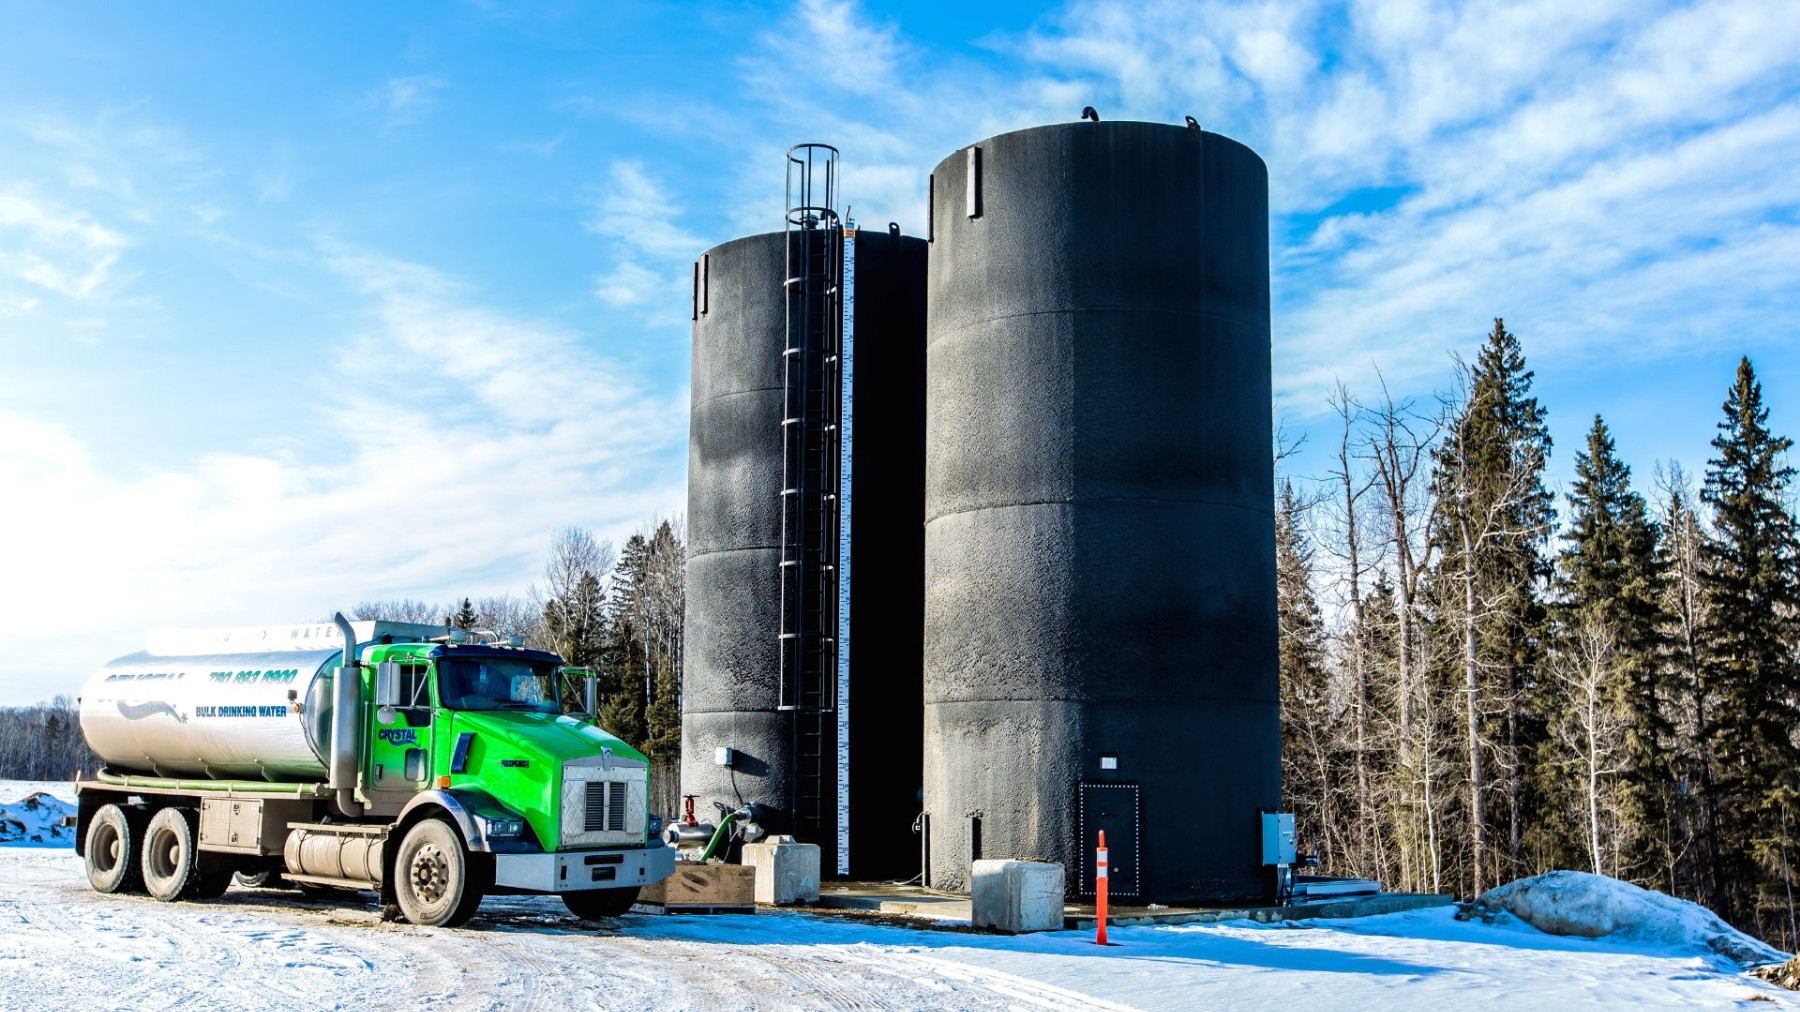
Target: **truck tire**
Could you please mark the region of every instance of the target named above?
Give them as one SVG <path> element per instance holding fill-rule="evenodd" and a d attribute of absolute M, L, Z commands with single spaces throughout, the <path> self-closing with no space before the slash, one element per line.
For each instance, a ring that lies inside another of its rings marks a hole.
<path fill-rule="evenodd" d="M 170 902 L 186 899 L 193 895 L 200 879 L 198 841 L 198 813 L 192 809 L 180 807 L 165 807 L 153 816 L 144 834 L 142 857 L 142 872 L 146 891 L 159 901 Z"/>
<path fill-rule="evenodd" d="M 85 871 L 93 889 L 104 894 L 140 891 L 143 886 L 140 852 L 145 820 L 140 810 L 108 804 L 98 810 L 89 823 L 85 844 Z"/>
<path fill-rule="evenodd" d="M 595 920 L 620 917 L 629 911 L 638 898 L 639 890 L 636 886 L 582 891 L 562 894 L 564 905 L 576 916 L 585 920 Z"/>
<path fill-rule="evenodd" d="M 433 817 L 416 822 L 403 837 L 394 865 L 395 893 L 402 912 L 414 925 L 455 927 L 467 922 L 481 902 L 484 886 L 479 871 L 465 847 L 460 833 L 447 822 Z"/>

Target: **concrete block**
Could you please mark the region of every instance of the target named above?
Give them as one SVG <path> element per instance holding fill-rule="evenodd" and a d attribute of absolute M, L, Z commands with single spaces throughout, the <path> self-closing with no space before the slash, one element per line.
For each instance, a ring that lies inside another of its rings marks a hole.
<path fill-rule="evenodd" d="M 759 904 L 781 905 L 815 901 L 819 898 L 820 864 L 821 856 L 819 845 L 796 842 L 792 836 L 776 836 L 764 841 L 745 845 L 742 850 L 742 863 L 755 869 L 755 899 Z"/>
<path fill-rule="evenodd" d="M 1060 863 L 1007 860 L 978 860 L 972 867 L 972 924 L 977 927 L 992 927 L 1010 934 L 1063 929 L 1064 922 L 1064 868 Z"/>

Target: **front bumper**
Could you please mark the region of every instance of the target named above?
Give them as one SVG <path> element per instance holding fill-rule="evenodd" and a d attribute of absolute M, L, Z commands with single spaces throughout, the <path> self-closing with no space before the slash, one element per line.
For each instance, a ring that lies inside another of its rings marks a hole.
<path fill-rule="evenodd" d="M 528 854 L 496 854 L 495 886 L 545 893 L 561 893 L 599 889 L 638 887 L 660 881 L 673 873 L 676 854 L 673 848 L 659 845 L 644 848 Z"/>

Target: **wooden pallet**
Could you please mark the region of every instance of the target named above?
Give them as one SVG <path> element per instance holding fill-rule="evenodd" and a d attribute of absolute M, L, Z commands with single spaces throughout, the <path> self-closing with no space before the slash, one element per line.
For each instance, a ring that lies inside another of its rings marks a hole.
<path fill-rule="evenodd" d="M 685 914 L 754 913 L 754 897 L 755 868 L 747 866 L 718 863 L 701 864 L 680 862 L 670 877 L 641 889 L 636 908 L 647 913 Z"/>

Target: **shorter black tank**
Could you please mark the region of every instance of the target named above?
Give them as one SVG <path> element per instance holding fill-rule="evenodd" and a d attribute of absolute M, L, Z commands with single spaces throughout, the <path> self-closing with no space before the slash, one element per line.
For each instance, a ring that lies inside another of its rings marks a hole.
<path fill-rule="evenodd" d="M 782 232 L 735 239 L 707 251 L 695 265 L 692 403 L 689 464 L 687 607 L 683 694 L 682 793 L 697 795 L 701 817 L 714 818 L 713 802 L 760 805 L 771 832 L 790 832 L 797 776 L 796 722 L 808 719 L 780 709 L 780 562 L 781 558 L 786 257 Z M 844 527 L 852 558 L 846 608 L 849 684 L 845 696 L 850 776 L 839 784 L 836 713 L 812 719 L 825 738 L 828 825 L 817 834 L 825 876 L 840 869 L 836 795 L 848 791 L 847 874 L 857 878 L 906 877 L 918 871 L 918 840 L 909 830 L 919 810 L 922 729 L 924 325 L 925 241 L 890 229 L 859 231 L 845 247 L 853 252 L 851 343 L 845 364 L 844 430 L 850 450 L 843 492 Z M 723 745 L 736 753 L 730 768 L 715 761 Z"/>

